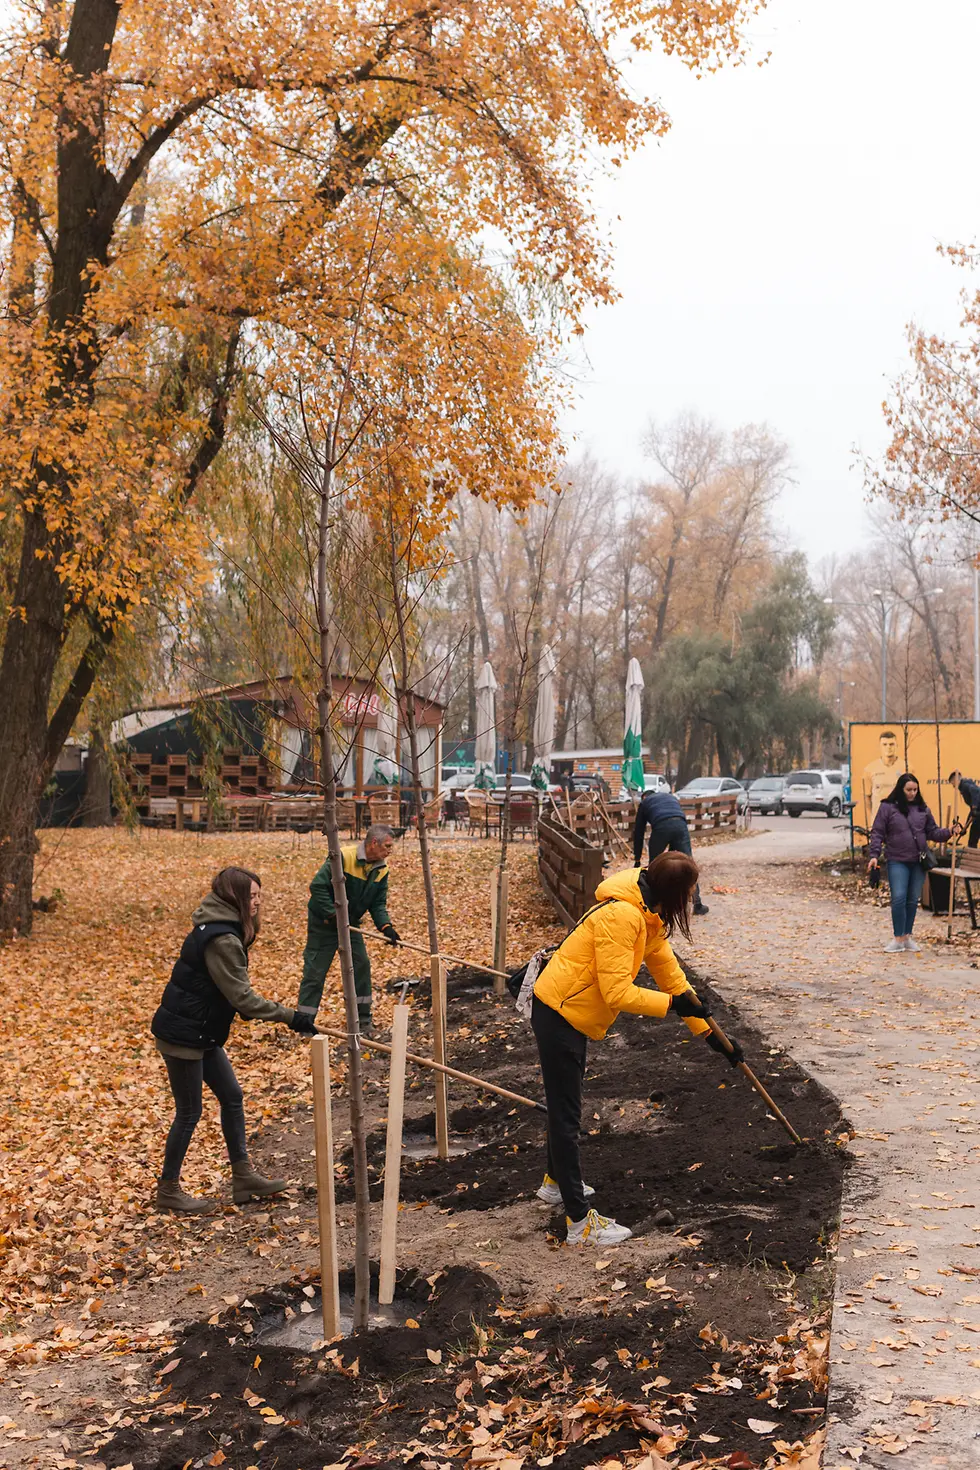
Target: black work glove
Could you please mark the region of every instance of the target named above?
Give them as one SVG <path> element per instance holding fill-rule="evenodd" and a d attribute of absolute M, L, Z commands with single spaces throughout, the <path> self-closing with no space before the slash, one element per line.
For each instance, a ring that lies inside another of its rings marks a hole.
<path fill-rule="evenodd" d="M 314 1035 L 318 1033 L 315 1023 L 315 1018 L 308 1013 L 296 1009 L 288 1026 L 295 1032 L 305 1035 Z"/>
<path fill-rule="evenodd" d="M 728 1038 L 732 1049 L 730 1053 L 714 1032 L 708 1032 L 705 1037 L 707 1045 L 714 1051 L 725 1058 L 733 1068 L 737 1066 L 744 1061 L 744 1053 L 736 1039 Z"/>
<path fill-rule="evenodd" d="M 382 928 L 381 933 L 386 937 L 387 941 L 390 945 L 397 945 L 400 941 L 400 937 L 393 924 L 389 923 Z"/>
<path fill-rule="evenodd" d="M 686 1018 L 691 1017 L 706 1021 L 710 1013 L 709 1008 L 700 1001 L 692 989 L 671 996 L 671 1009 L 678 1015 Z"/>

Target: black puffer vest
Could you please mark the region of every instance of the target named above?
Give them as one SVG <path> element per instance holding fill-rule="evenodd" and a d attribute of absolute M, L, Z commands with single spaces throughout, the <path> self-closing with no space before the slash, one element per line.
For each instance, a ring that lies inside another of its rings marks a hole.
<path fill-rule="evenodd" d="M 208 1049 L 223 1046 L 228 1037 L 235 1011 L 212 980 L 206 967 L 205 954 L 207 945 L 219 935 L 234 933 L 244 942 L 244 931 L 240 922 L 215 921 L 197 925 L 186 938 L 151 1024 L 153 1037 L 171 1045 L 197 1049 Z"/>

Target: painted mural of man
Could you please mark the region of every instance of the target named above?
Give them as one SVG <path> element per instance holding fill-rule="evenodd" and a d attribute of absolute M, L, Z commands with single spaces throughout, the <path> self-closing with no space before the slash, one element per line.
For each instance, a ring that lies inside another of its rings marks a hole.
<path fill-rule="evenodd" d="M 894 730 L 886 729 L 879 734 L 880 758 L 869 763 L 864 770 L 862 780 L 867 826 L 873 823 L 881 800 L 889 794 L 900 774 L 898 737 Z"/>

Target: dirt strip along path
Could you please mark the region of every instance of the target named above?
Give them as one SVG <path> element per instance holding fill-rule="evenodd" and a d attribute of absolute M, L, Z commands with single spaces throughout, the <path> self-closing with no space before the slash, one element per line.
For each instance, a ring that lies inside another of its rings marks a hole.
<path fill-rule="evenodd" d="M 721 977 L 724 995 L 836 1095 L 857 1133 L 851 1148 L 857 1162 L 846 1177 L 831 1344 L 830 1423 L 824 1468 L 894 1465 L 967 1470 L 980 1466 L 980 1090 L 980 973 L 943 945 L 946 923 L 923 913 L 916 924 L 923 954 L 883 954 L 890 932 L 887 912 L 835 899 L 806 857 L 839 850 L 842 835 L 827 820 L 806 818 L 767 823 L 774 830 L 701 854 L 710 913 L 696 929 L 696 961 L 707 973 Z"/>

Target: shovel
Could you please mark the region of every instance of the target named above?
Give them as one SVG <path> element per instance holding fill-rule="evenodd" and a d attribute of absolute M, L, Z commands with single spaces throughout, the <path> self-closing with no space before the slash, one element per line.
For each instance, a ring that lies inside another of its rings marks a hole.
<path fill-rule="evenodd" d="M 785 1130 L 796 1146 L 803 1146 L 803 1141 L 784 1114 L 778 1107 L 757 1077 L 743 1060 L 737 1067 L 763 1099 L 768 1109 Z M 729 1054 L 735 1050 L 722 1028 L 710 1014 L 707 1018 L 707 1024 Z"/>

